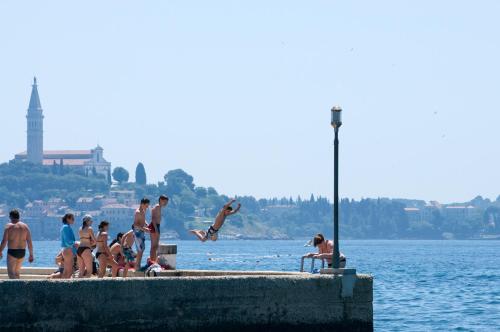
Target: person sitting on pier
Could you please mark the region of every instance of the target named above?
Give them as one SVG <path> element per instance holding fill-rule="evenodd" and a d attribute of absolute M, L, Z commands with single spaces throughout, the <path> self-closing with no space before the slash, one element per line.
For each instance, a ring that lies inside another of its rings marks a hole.
<path fill-rule="evenodd" d="M 9 214 L 10 221 L 5 227 L 2 240 L 0 246 L 0 260 L 3 256 L 3 251 L 6 246 L 8 246 L 7 255 L 7 267 L 9 279 L 20 279 L 20 271 L 26 252 L 26 245 L 28 246 L 29 254 L 29 258 L 28 260 L 31 264 L 34 260 L 33 251 L 33 246 L 29 227 L 24 223 L 20 221 L 20 215 L 19 211 L 14 209 Z"/>
<path fill-rule="evenodd" d="M 124 270 L 126 264 L 125 261 L 124 257 L 122 253 L 121 242 L 122 236 L 123 238 L 123 233 L 119 232 L 121 233 L 118 233 L 116 238 L 110 243 L 109 248 L 110 246 L 110 251 L 113 256 L 114 260 L 118 263 L 118 271 L 120 270 Z"/>
<path fill-rule="evenodd" d="M 190 232 L 196 236 L 200 241 L 205 242 L 210 238 L 212 241 L 216 241 L 218 237 L 217 233 L 223 225 L 227 217 L 236 213 L 240 210 L 242 204 L 238 204 L 237 208 L 233 210 L 231 205 L 237 200 L 233 199 L 223 206 L 223 207 L 218 213 L 215 219 L 214 224 L 210 226 L 206 232 L 202 230 L 191 230 Z"/>
<path fill-rule="evenodd" d="M 318 247 L 318 253 L 310 253 L 303 256 L 303 257 L 312 258 L 323 259 L 328 262 L 328 267 L 331 268 L 332 266 L 333 251 L 334 245 L 333 241 L 329 240 L 325 240 L 323 234 L 318 233 L 312 240 L 314 247 Z M 346 264 L 346 258 L 344 254 L 340 251 L 340 261 L 339 268 L 345 268 Z"/>
<path fill-rule="evenodd" d="M 92 248 L 96 245 L 96 241 L 93 230 L 91 226 L 93 221 L 91 215 L 85 215 L 82 220 L 82 225 L 79 231 L 80 243 L 77 251 L 79 271 L 79 278 L 88 278 L 92 275 L 94 258 L 92 254 Z"/>
<path fill-rule="evenodd" d="M 106 272 L 106 269 L 108 265 L 112 267 L 112 277 L 116 277 L 118 269 L 118 263 L 114 260 L 107 242 L 108 238 L 108 234 L 109 222 L 105 221 L 101 221 L 98 227 L 99 231 L 97 235 L 97 248 L 96 257 L 99 261 L 99 265 L 98 278 L 103 278 Z"/>
<path fill-rule="evenodd" d="M 137 265 L 137 269 L 140 269 L 141 265 L 142 256 L 145 249 L 145 232 L 149 232 L 146 221 L 146 212 L 149 208 L 150 200 L 146 198 L 141 199 L 139 208 L 135 211 L 134 220 L 132 227 L 134 231 L 135 242 L 137 253 L 137 260 L 136 258 Z"/>
<path fill-rule="evenodd" d="M 59 268 L 47 277 L 49 279 L 61 279 L 64 271 L 64 261 L 62 251 L 62 249 L 58 254 L 55 259 L 55 262 L 58 267 Z"/>
<path fill-rule="evenodd" d="M 123 273 L 123 277 L 126 278 L 128 273 L 128 269 L 135 268 L 136 264 L 136 253 L 133 252 L 132 246 L 135 241 L 135 231 L 131 230 L 124 234 L 121 240 L 121 244 L 122 254 L 125 260 L 125 265 Z"/>

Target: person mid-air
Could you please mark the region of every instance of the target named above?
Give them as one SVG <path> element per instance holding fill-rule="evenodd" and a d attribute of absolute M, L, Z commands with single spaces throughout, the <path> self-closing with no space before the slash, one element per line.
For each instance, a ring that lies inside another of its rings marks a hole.
<path fill-rule="evenodd" d="M 227 217 L 236 213 L 240 210 L 242 204 L 238 204 L 237 208 L 233 210 L 231 205 L 237 200 L 233 199 L 231 201 L 224 205 L 222 209 L 218 213 L 216 217 L 213 225 L 211 225 L 207 231 L 199 230 L 191 230 L 190 232 L 196 236 L 200 241 L 205 242 L 210 238 L 212 241 L 216 241 L 218 237 L 217 234 L 220 229 L 223 225 Z"/>

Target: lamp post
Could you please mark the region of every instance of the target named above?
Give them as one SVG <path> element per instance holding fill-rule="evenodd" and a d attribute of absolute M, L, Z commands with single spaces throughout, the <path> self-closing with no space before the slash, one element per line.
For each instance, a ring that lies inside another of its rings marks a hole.
<path fill-rule="evenodd" d="M 342 110 L 340 106 L 334 106 L 331 110 L 331 124 L 334 129 L 335 134 L 334 143 L 334 217 L 334 244 L 332 264 L 333 269 L 339 269 L 340 262 L 339 241 L 339 207 L 338 184 L 338 154 L 339 144 L 338 135 L 339 129 L 342 124 L 341 116 Z"/>

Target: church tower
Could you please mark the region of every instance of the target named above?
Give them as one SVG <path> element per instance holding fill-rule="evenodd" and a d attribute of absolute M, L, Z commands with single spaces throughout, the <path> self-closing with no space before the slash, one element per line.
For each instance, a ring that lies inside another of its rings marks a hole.
<path fill-rule="evenodd" d="M 34 77 L 28 111 L 27 112 L 27 161 L 38 164 L 42 164 L 43 160 L 43 118 L 42 109 L 37 88 L 37 79 Z"/>

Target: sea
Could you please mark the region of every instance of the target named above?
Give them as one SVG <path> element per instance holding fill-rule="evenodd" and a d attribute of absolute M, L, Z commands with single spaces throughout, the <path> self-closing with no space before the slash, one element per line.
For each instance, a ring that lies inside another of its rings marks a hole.
<path fill-rule="evenodd" d="M 341 250 L 347 257 L 347 267 L 355 267 L 358 273 L 371 274 L 374 278 L 374 322 L 376 331 L 500 331 L 500 241 L 460 240 L 346 240 L 341 242 Z M 257 270 L 298 271 L 300 267 L 300 258 L 303 254 L 314 251 L 314 247 L 305 247 L 307 240 L 281 240 L 277 241 L 263 240 L 220 240 L 216 242 L 203 243 L 196 241 L 165 241 L 178 244 L 177 269 L 244 270 Z M 54 258 L 59 249 L 59 241 L 34 241 L 35 261 L 31 266 L 54 266 Z M 5 259 L 1 259 L 0 266 L 5 266 Z M 305 264 L 306 270 L 310 268 L 310 264 Z"/>

